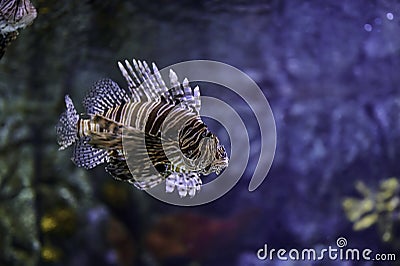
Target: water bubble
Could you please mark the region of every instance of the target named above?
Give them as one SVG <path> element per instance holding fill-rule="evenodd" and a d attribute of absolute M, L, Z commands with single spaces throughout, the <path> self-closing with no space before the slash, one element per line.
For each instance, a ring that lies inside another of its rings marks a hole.
<path fill-rule="evenodd" d="M 368 32 L 371 32 L 372 30 L 372 25 L 367 23 L 367 24 L 364 25 L 364 29 Z"/>
<path fill-rule="evenodd" d="M 394 16 L 393 13 L 389 12 L 386 14 L 386 18 L 389 20 L 393 20 Z"/>

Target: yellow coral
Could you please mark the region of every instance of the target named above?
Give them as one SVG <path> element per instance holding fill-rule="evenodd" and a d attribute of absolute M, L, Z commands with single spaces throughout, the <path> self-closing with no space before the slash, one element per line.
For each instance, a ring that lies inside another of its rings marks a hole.
<path fill-rule="evenodd" d="M 57 227 L 57 223 L 53 216 L 52 217 L 48 215 L 42 217 L 41 222 L 41 230 L 46 233 L 51 231 L 55 229 Z"/>
<path fill-rule="evenodd" d="M 53 262 L 57 261 L 61 258 L 61 254 L 60 250 L 52 246 L 48 245 L 42 248 L 41 255 L 43 259 L 44 260 L 49 262 Z"/>
<path fill-rule="evenodd" d="M 42 232 L 47 233 L 53 232 L 60 233 L 69 233 L 75 230 L 77 223 L 77 218 L 75 212 L 70 208 L 60 208 L 52 211 L 44 215 L 41 220 L 40 224 Z"/>
<path fill-rule="evenodd" d="M 381 182 L 377 191 L 375 191 L 367 187 L 362 181 L 358 181 L 355 186 L 356 188 L 363 197 L 362 199 L 354 198 L 344 198 L 342 205 L 347 217 L 353 224 L 353 229 L 356 231 L 363 230 L 377 224 L 377 227 L 380 232 L 382 240 L 385 242 L 389 242 L 393 244 L 396 240 L 393 237 L 394 224 L 400 222 L 400 216 L 399 212 L 400 202 L 400 189 L 399 180 L 395 178 L 390 178 Z"/>
<path fill-rule="evenodd" d="M 379 217 L 377 213 L 373 213 L 365 216 L 361 219 L 355 223 L 354 222 L 353 229 L 356 231 L 362 230 L 367 228 L 371 226 L 376 223 Z"/>

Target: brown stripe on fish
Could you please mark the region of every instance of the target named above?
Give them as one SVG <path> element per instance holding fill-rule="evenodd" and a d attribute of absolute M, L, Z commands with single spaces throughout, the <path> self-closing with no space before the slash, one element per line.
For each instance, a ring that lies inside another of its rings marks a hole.
<path fill-rule="evenodd" d="M 104 130 L 107 132 L 117 133 L 122 127 L 122 125 L 112 120 L 111 120 L 104 116 L 100 115 L 94 115 L 93 120 L 92 118 L 93 123 L 97 124 L 99 126 L 99 130 L 103 129 Z"/>
<path fill-rule="evenodd" d="M 161 127 L 161 126 L 170 112 L 174 107 L 173 105 L 168 105 L 164 102 L 161 102 L 158 104 L 151 110 L 146 123 L 145 127 L 145 131 L 153 135 L 157 135 Z"/>

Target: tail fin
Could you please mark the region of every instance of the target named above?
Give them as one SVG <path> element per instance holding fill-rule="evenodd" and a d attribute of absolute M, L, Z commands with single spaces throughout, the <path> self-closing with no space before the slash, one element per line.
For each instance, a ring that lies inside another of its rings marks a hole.
<path fill-rule="evenodd" d="M 75 142 L 77 138 L 77 124 L 79 117 L 71 99 L 67 94 L 65 97 L 66 111 L 61 114 L 59 121 L 56 127 L 57 139 L 58 144 L 62 147 L 59 148 L 61 151 Z"/>

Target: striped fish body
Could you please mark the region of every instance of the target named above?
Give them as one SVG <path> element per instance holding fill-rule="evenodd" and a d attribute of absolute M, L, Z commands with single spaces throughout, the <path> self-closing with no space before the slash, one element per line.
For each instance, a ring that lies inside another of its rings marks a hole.
<path fill-rule="evenodd" d="M 154 63 L 152 73 L 146 62 L 134 61 L 134 68 L 126 61 L 126 67 L 119 63 L 120 68 L 129 85 L 130 95 L 110 79 L 99 80 L 89 92 L 83 103 L 86 110 L 86 116 L 79 116 L 76 111 L 70 98 L 66 96 L 66 102 L 67 110 L 61 115 L 59 123 L 56 128 L 59 142 L 61 149 L 75 143 L 73 160 L 78 166 L 90 169 L 102 163 L 107 163 L 106 170 L 115 178 L 133 183 L 137 187 L 141 189 L 148 189 L 166 179 L 166 192 L 172 192 L 176 186 L 181 196 L 187 195 L 192 196 L 200 189 L 201 181 L 199 175 L 219 171 L 227 166 L 228 160 L 223 146 L 219 144 L 218 138 L 209 131 L 199 115 L 200 105 L 200 96 L 198 87 L 192 90 L 187 79 L 180 85 L 175 73 L 170 71 L 171 89 L 167 89 Z"/>
<path fill-rule="evenodd" d="M 200 144 L 200 136 L 207 133 L 207 128 L 198 115 L 192 111 L 164 102 L 133 102 L 129 101 L 108 109 L 101 114 L 97 114 L 91 118 L 79 118 L 77 124 L 79 138 L 89 138 L 91 146 L 105 150 L 112 150 L 116 149 L 126 157 L 133 157 L 132 164 L 139 164 L 133 170 L 138 168 L 148 156 L 154 166 L 164 165 L 163 169 L 170 171 L 188 172 L 193 171 L 202 171 L 201 164 L 194 160 L 189 159 L 193 152 Z M 143 152 L 143 158 L 137 155 L 141 149 Z M 123 145 L 122 137 L 126 140 Z M 113 82 L 104 80 L 101 82 Z M 175 133 L 180 131 L 180 135 Z"/>

